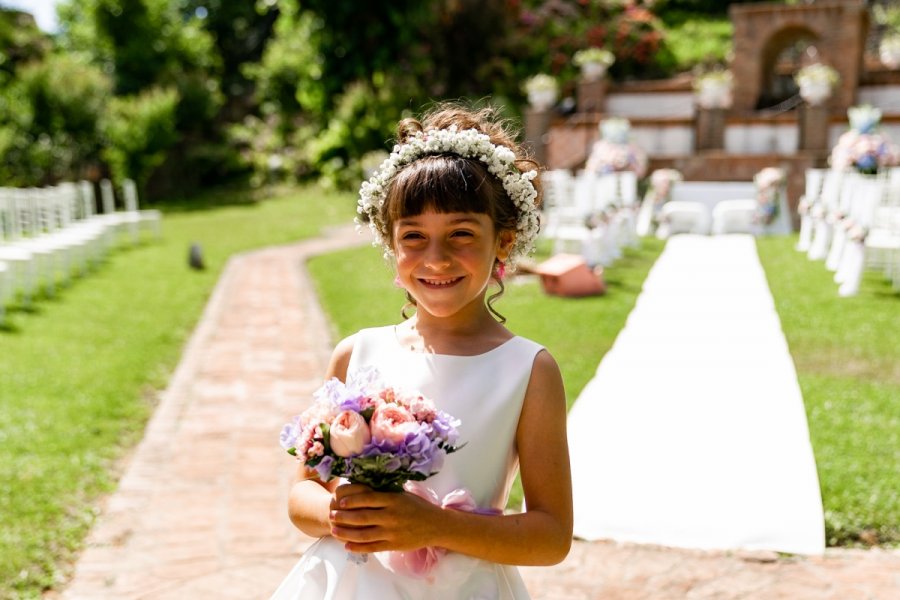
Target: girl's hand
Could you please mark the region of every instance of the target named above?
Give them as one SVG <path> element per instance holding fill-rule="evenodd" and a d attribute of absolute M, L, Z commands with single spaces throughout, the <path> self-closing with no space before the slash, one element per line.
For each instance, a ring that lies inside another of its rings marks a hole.
<path fill-rule="evenodd" d="M 377 492 L 362 484 L 346 484 L 338 487 L 335 491 L 329 516 L 332 536 L 344 542 L 347 550 L 355 552 L 400 551 L 416 549 L 428 545 L 440 525 L 442 509 L 411 493 Z"/>

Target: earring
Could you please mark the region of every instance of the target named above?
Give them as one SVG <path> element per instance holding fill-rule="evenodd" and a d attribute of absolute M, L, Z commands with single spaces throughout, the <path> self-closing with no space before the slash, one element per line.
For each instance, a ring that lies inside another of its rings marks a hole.
<path fill-rule="evenodd" d="M 395 286 L 395 287 L 399 288 L 403 288 L 403 287 L 399 274 L 396 274 L 393 282 Z"/>
<path fill-rule="evenodd" d="M 498 259 L 498 264 L 496 270 L 496 274 L 498 279 L 502 280 L 505 276 L 506 271 L 506 267 L 505 262 Z"/>

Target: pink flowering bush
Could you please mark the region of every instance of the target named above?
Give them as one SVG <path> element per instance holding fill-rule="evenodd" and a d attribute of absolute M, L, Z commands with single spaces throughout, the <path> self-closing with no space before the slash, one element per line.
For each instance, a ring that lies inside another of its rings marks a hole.
<path fill-rule="evenodd" d="M 406 392 L 383 384 L 376 369 L 365 369 L 348 376 L 346 384 L 333 377 L 315 392 L 313 405 L 284 426 L 280 438 L 281 446 L 308 468 L 314 470 L 323 482 L 340 476 L 352 482 L 365 484 L 377 490 L 400 491 L 406 481 L 422 481 L 440 471 L 446 455 L 457 450 L 459 420 L 436 408 L 431 400 L 419 394 Z"/>

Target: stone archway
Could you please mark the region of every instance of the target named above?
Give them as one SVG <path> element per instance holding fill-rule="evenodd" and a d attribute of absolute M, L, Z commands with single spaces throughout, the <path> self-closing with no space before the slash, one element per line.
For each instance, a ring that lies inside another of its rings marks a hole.
<path fill-rule="evenodd" d="M 815 40 L 818 53 L 816 60 L 830 65 L 838 71 L 841 81 L 831 100 L 831 108 L 842 111 L 855 103 L 856 90 L 862 66 L 864 47 L 868 26 L 868 13 L 863 0 L 824 0 L 814 4 L 789 6 L 772 4 L 733 4 L 730 8 L 731 19 L 734 26 L 734 57 L 731 63 L 731 69 L 734 76 L 734 112 L 755 111 L 765 91 L 766 79 L 772 74 L 779 51 L 799 37 Z"/>
<path fill-rule="evenodd" d="M 788 27 L 773 34 L 762 49 L 760 74 L 761 72 L 760 90 L 755 109 L 766 109 L 775 106 L 797 94 L 798 88 L 792 77 L 804 64 L 820 59 L 818 49 L 821 42 L 816 32 L 804 27 Z"/>

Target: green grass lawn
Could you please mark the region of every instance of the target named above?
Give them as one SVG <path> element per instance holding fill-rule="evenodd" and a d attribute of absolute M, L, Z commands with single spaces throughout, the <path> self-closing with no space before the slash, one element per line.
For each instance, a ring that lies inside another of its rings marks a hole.
<path fill-rule="evenodd" d="M 6 327 L 0 334 L 0 598 L 34 598 L 59 579 L 95 515 L 97 497 L 115 487 L 117 460 L 138 441 L 159 390 L 163 389 L 228 257 L 241 251 L 317 235 L 326 224 L 349 222 L 354 212 L 354 195 L 308 190 L 281 193 L 271 200 L 256 202 L 248 193 L 222 192 L 178 203 L 177 211 L 164 215 L 162 240 L 115 252 L 94 272 L 70 285 L 54 298 L 37 301 L 31 311 L 11 309 Z M 193 241 L 202 245 L 208 269 L 200 272 L 187 268 L 188 247 Z M 216 201 L 226 206 L 211 208 Z"/>
<path fill-rule="evenodd" d="M 861 540 L 878 540 L 887 544 L 900 544 L 900 296 L 878 272 L 867 272 L 857 297 L 839 298 L 832 274 L 820 261 L 809 261 L 804 254 L 792 250 L 797 236 L 760 238 L 758 248 L 797 370 L 806 410 L 826 514 L 826 530 L 828 545 L 856 544 Z"/>

